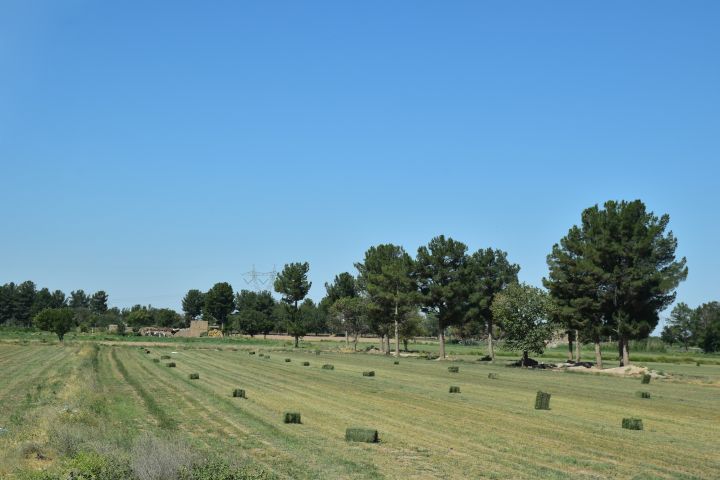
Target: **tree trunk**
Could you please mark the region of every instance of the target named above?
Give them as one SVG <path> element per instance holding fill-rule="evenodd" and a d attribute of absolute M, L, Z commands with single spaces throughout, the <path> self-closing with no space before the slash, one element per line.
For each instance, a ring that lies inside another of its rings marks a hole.
<path fill-rule="evenodd" d="M 407 339 L 403 339 L 404 351 L 408 352 L 408 341 Z"/>
<path fill-rule="evenodd" d="M 574 341 L 573 340 L 574 334 L 571 329 L 567 331 L 568 339 L 568 351 L 567 355 L 568 357 L 568 361 L 571 361 L 573 358 L 573 345 Z"/>
<path fill-rule="evenodd" d="M 493 340 L 493 332 L 492 334 L 493 325 L 492 320 L 488 321 L 488 351 L 492 362 L 494 362 L 495 358 Z"/>
<path fill-rule="evenodd" d="M 577 329 L 575 332 L 575 339 L 576 359 L 576 363 L 581 361 L 581 344 L 579 336 L 579 332 Z"/>
<path fill-rule="evenodd" d="M 354 338 L 354 351 L 357 351 L 358 335 L 359 334 L 355 333 Z"/>
<path fill-rule="evenodd" d="M 297 335 L 294 336 L 295 342 L 295 348 L 299 348 L 299 336 Z"/>
<path fill-rule="evenodd" d="M 595 360 L 596 366 L 597 368 L 601 369 L 603 368 L 602 361 L 602 356 L 600 343 L 599 339 L 595 339 L 594 343 L 595 353 Z"/>
<path fill-rule="evenodd" d="M 395 307 L 395 319 L 394 323 L 395 345 L 395 356 L 399 358 L 399 348 L 400 350 L 399 343 L 400 343 L 399 338 L 398 314 L 398 305 L 396 300 Z"/>
<path fill-rule="evenodd" d="M 440 331 L 439 335 L 440 347 L 440 358 L 444 358 L 446 357 L 445 352 L 445 342 L 444 329 L 441 328 Z"/>
<path fill-rule="evenodd" d="M 620 359 L 620 366 L 625 366 L 624 361 L 624 345 L 624 341 L 623 337 L 619 336 L 618 337 L 618 355 Z"/>
<path fill-rule="evenodd" d="M 390 336 L 389 334 L 385 337 L 386 339 L 386 347 L 385 351 L 386 355 L 390 355 L 391 351 L 390 342 Z"/>
<path fill-rule="evenodd" d="M 346 346 L 349 347 L 349 333 L 346 329 L 345 335 L 346 341 Z"/>
<path fill-rule="evenodd" d="M 626 337 L 623 340 L 623 351 L 622 355 L 623 361 L 623 366 L 628 366 L 630 365 L 629 354 L 629 341 Z"/>
<path fill-rule="evenodd" d="M 523 367 L 526 367 L 528 364 L 529 357 L 528 356 L 528 352 L 526 349 L 524 352 L 523 350 L 522 362 L 521 362 Z"/>
<path fill-rule="evenodd" d="M 382 354 L 383 353 L 385 353 L 385 336 L 383 333 L 380 338 L 381 342 L 380 341 L 381 347 Z"/>

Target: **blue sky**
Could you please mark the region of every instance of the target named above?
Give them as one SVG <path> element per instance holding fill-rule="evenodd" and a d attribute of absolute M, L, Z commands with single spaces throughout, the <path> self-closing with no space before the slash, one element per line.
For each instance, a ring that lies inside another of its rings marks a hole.
<path fill-rule="evenodd" d="M 718 156 L 720 152 L 720 2 L 703 2 L 496 2 L 337 1 L 319 2 L 187 2 L 5 1 L 0 6 L 0 282 L 30 280 L 53 289 L 108 290 L 112 305 L 148 304 L 175 307 L 188 288 L 208 289 L 216 281 L 229 281 L 236 289 L 246 287 L 242 274 L 254 266 L 261 271 L 292 261 L 310 261 L 315 300 L 324 294 L 323 282 L 352 267 L 370 245 L 393 241 L 413 253 L 435 235 L 444 234 L 466 242 L 472 250 L 489 246 L 504 249 L 522 267 L 520 279 L 538 285 L 547 271 L 545 257 L 586 207 L 612 199 L 642 199 L 656 214 L 667 213 L 690 271 L 677 296 L 692 305 L 719 299 L 720 246 Z"/>

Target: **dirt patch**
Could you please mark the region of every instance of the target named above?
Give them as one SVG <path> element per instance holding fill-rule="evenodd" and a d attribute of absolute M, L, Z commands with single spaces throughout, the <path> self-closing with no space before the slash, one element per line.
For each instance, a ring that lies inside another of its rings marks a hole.
<path fill-rule="evenodd" d="M 628 365 L 630 366 L 617 367 L 604 369 L 600 369 L 596 367 L 587 368 L 582 366 L 577 366 L 562 368 L 565 370 L 575 372 L 597 373 L 625 377 L 641 377 L 646 374 L 650 374 L 652 378 L 665 378 L 666 376 L 653 371 L 646 367 L 635 365 Z"/>

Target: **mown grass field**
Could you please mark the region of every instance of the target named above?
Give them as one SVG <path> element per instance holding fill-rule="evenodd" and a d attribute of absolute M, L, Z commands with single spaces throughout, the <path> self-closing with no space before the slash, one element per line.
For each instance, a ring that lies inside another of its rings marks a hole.
<path fill-rule="evenodd" d="M 64 345 L 0 343 L 0 426 L 8 430 L 0 436 L 0 478 L 13 477 L 24 471 L 52 468 L 74 453 L 62 440 L 62 428 L 99 432 L 92 440 L 127 448 L 142 431 L 185 440 L 198 450 L 219 452 L 239 458 L 278 478 L 558 478 L 718 478 L 720 463 L 717 434 L 720 429 L 720 365 L 668 364 L 650 365 L 676 376 L 643 386 L 637 378 L 514 369 L 475 362 L 445 362 L 403 358 L 397 366 L 390 357 L 324 351 L 318 356 L 313 351 L 248 347 L 196 348 L 192 342 L 165 347 L 149 346 L 150 354 L 134 345 L 110 346 L 87 342 L 68 342 Z M 346 427 L 373 427 L 380 431 L 380 444 L 348 443 L 343 439 Z M 540 411 L 533 408 L 537 390 L 552 393 L 551 411 Z M 645 431 L 630 431 L 619 428 L 623 417 L 642 417 Z M 281 416 L 287 411 L 302 412 L 302 425 L 283 425 Z M 177 368 L 151 361 L 169 354 Z M 234 388 L 245 388 L 248 399 L 231 398 Z M 652 392 L 650 400 L 635 397 L 639 390 Z M 461 387 L 461 394 L 448 394 L 451 384 Z M 448 373 L 448 365 L 460 366 L 459 373 Z M 365 370 L 375 370 L 376 377 L 362 377 Z M 322 364 L 334 364 L 334 370 L 322 370 Z M 189 373 L 200 373 L 199 380 L 190 380 Z M 249 354 L 250 348 L 271 358 Z M 488 379 L 490 372 L 498 374 L 499 379 Z"/>

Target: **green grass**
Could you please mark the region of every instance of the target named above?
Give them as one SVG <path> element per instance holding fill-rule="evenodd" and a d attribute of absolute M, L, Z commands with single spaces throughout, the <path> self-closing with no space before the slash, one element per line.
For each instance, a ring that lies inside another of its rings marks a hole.
<path fill-rule="evenodd" d="M 18 468 L 28 470 L 46 466 L 20 456 L 22 445 L 33 440 L 43 446 L 49 431 L 66 417 L 97 433 L 97 440 L 127 446 L 139 432 L 181 436 L 200 448 L 228 451 L 281 478 L 573 478 L 633 478 L 641 471 L 644 478 L 714 478 L 720 466 L 715 437 L 720 421 L 720 366 L 671 363 L 647 364 L 672 376 L 667 380 L 655 379 L 645 387 L 653 400 L 636 397 L 639 379 L 506 368 L 500 363 L 464 362 L 452 379 L 463 395 L 448 395 L 448 362 L 406 358 L 398 366 L 388 356 L 322 351 L 323 360 L 335 368 L 331 375 L 318 366 L 298 368 L 315 350 L 272 347 L 283 353 L 264 360 L 246 354 L 256 343 L 236 343 L 237 350 L 208 348 L 206 340 L 172 345 L 177 368 L 158 368 L 137 345 L 100 346 L 71 340 L 64 345 L 34 342 L 27 345 L 8 343 L 0 344 L 0 420 L 10 433 L 0 436 L 0 478 L 11 478 Z M 380 445 L 346 442 L 347 429 L 355 425 L 375 426 L 381 431 Z M 536 411 L 533 406 L 538 390 L 552 393 L 552 410 Z M 622 418 L 643 418 L 643 432 L 622 429 Z M 284 425 L 284 412 L 302 412 L 302 425 Z M 248 398 L 241 400 L 230 395 L 238 385 L 248 390 Z M 47 465 L 62 461 L 62 456 L 49 450 Z M 170 347 L 153 346 L 153 354 L 170 353 Z M 360 374 L 366 371 L 378 372 L 372 382 Z M 202 382 L 190 380 L 190 373 L 199 373 Z M 67 406 L 75 413 L 59 413 Z"/>

